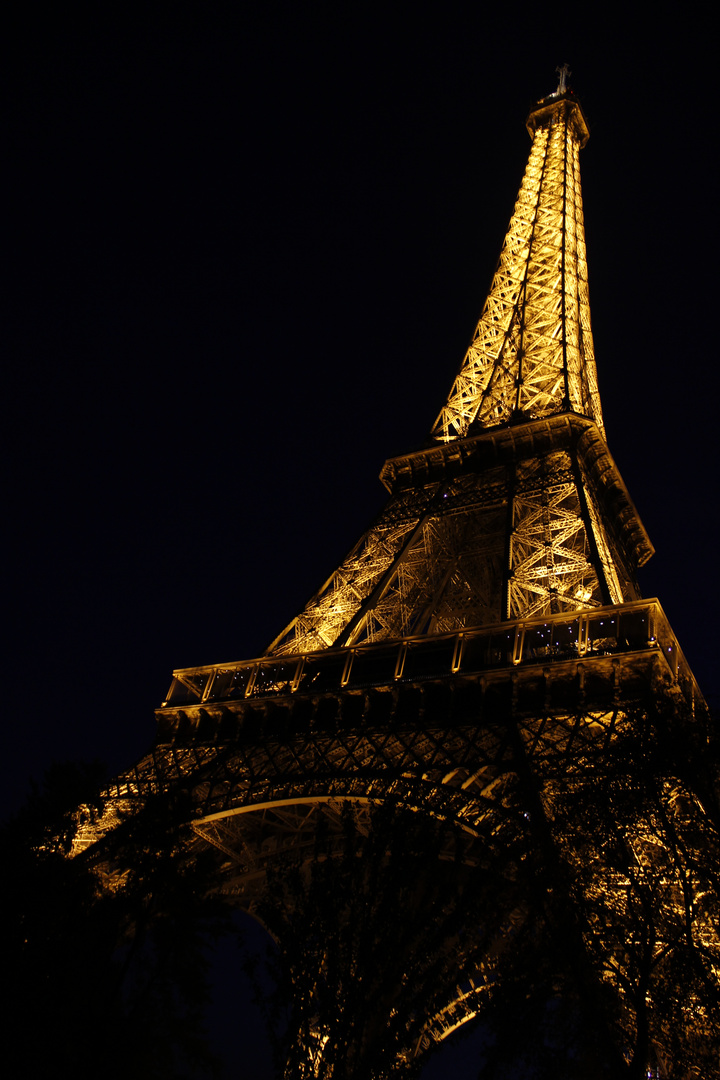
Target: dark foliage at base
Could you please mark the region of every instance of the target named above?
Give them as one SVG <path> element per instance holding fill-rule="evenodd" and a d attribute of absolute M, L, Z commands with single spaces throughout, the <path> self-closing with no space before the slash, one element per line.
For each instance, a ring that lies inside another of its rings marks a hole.
<path fill-rule="evenodd" d="M 205 946 L 228 925 L 225 910 L 208 897 L 207 867 L 187 857 L 181 827 L 188 815 L 182 799 L 158 800 L 116 830 L 102 870 L 86 856 L 67 858 L 75 828 L 74 811 L 82 803 L 90 814 L 101 812 L 103 801 L 98 793 L 101 770 L 95 767 L 63 766 L 49 772 L 43 790 L 34 792 L 24 810 L 1 830 L 0 841 L 6 884 L 2 892 L 3 974 L 10 995 L 3 1006 L 3 1048 L 8 1075 L 32 1078 L 62 1075 L 84 1078 L 131 1076 L 156 1080 L 215 1074 L 217 1067 L 206 1047 L 202 1016 L 207 997 Z"/>

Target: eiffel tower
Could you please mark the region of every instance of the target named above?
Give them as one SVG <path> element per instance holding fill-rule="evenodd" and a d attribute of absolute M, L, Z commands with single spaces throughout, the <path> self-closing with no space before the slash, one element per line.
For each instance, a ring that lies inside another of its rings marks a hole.
<path fill-rule="evenodd" d="M 307 859 L 320 825 L 339 834 L 344 807 L 351 807 L 358 830 L 367 829 L 372 808 L 389 800 L 454 824 L 467 837 L 468 853 L 503 844 L 505 835 L 552 820 L 559 792 L 596 774 L 650 707 L 666 705 L 702 743 L 706 705 L 658 600 L 641 598 L 635 575 L 654 551 L 605 441 L 591 330 L 579 162 L 589 127 L 562 68 L 558 89 L 533 105 L 527 119 L 530 155 L 487 300 L 455 381 L 423 448 L 386 461 L 380 476 L 390 496 L 385 507 L 344 560 L 259 658 L 175 671 L 167 697 L 157 712 L 157 740 L 151 752 L 113 784 L 104 821 L 80 831 L 78 846 L 89 846 L 158 792 L 191 791 L 195 844 L 217 853 L 217 887 L 250 913 L 258 908 L 268 870 L 289 857 Z M 718 962 L 717 904 L 702 868 L 703 838 L 711 827 L 702 800 L 677 782 L 662 805 L 678 827 L 686 826 L 681 886 L 691 895 L 696 940 Z M 411 1024 L 402 1053 L 411 1060 L 480 1014 L 493 963 L 459 974 L 445 1001 Z M 662 859 L 663 843 L 646 818 L 624 833 L 624 849 L 638 873 Z M 598 871 L 590 885 L 621 907 L 634 878 L 614 867 Z M 669 910 L 683 910 L 676 873 L 662 901 Z"/>

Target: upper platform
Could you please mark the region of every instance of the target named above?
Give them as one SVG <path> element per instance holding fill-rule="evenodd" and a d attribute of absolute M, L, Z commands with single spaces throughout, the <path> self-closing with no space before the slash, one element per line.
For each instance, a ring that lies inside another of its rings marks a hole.
<path fill-rule="evenodd" d="M 533 457 L 540 457 L 565 448 L 577 455 L 587 484 L 591 483 L 602 508 L 605 520 L 612 521 L 631 565 L 635 567 L 643 566 L 654 553 L 654 549 L 627 488 L 596 424 L 587 418 L 573 413 L 560 413 L 540 420 L 502 425 L 466 438 L 436 445 L 386 461 L 379 475 L 383 483 L 393 494 L 404 489 L 447 480 L 464 472 L 479 472 Z"/>
<path fill-rule="evenodd" d="M 589 128 L 581 106 L 571 90 L 563 92 L 556 92 L 547 96 L 536 103 L 531 109 L 526 122 L 526 126 L 531 137 L 535 135 L 537 128 L 551 123 L 558 114 L 568 118 L 568 123 L 572 125 L 579 147 L 583 149 L 589 138 Z"/>

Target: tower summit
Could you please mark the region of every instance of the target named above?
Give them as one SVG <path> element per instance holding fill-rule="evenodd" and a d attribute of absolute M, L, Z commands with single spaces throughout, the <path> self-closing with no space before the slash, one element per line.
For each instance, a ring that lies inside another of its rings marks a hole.
<path fill-rule="evenodd" d="M 110 842 L 119 816 L 142 813 L 152 794 L 189 791 L 195 811 L 189 829 L 196 847 L 217 855 L 216 887 L 251 912 L 269 901 L 265 880 L 292 860 L 309 874 L 317 835 L 344 836 L 348 806 L 359 835 L 372 831 L 373 806 L 390 805 L 419 812 L 426 821 L 443 822 L 463 838 L 463 867 L 481 868 L 489 915 L 445 936 L 442 972 L 428 998 L 403 1008 L 376 994 L 377 1030 L 396 1032 L 382 1060 L 385 1075 L 478 1015 L 503 985 L 508 959 L 524 940 L 548 940 L 547 964 L 561 963 L 565 932 L 574 949 L 571 968 L 551 972 L 548 992 L 577 1003 L 583 1034 L 594 1026 L 611 1072 L 624 1060 L 645 1065 L 676 1056 L 680 1031 L 702 1047 L 708 1022 L 703 987 L 716 986 L 720 960 L 716 895 L 708 844 L 718 844 L 700 775 L 707 732 L 703 699 L 658 601 L 641 599 L 635 572 L 654 551 L 605 442 L 591 333 L 579 161 L 589 131 L 581 107 L 567 86 L 565 66 L 557 90 L 534 105 L 528 116 L 531 151 L 492 285 L 472 341 L 426 447 L 386 461 L 381 473 L 389 501 L 349 554 L 260 658 L 175 671 L 167 699 L 157 711 L 158 733 L 153 751 L 114 783 L 103 823 L 80 830 L 78 847 Z M 321 1076 L 338 1029 L 325 1009 L 340 1010 L 355 969 L 323 1003 L 311 993 L 297 1007 L 312 1012 L 307 1076 Z M 369 975 L 409 988 L 416 976 L 390 970 L 379 954 Z M 421 941 L 442 922 L 436 909 L 415 911 Z M 682 968 L 693 975 L 683 993 L 669 997 L 662 988 Z"/>

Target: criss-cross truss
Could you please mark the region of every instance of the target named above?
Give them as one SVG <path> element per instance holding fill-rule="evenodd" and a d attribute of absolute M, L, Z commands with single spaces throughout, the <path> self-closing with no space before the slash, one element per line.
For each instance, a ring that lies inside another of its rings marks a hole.
<path fill-rule="evenodd" d="M 290 653 L 449 630 L 498 620 L 505 513 L 496 483 L 478 482 L 476 478 L 459 478 L 451 484 L 433 486 L 428 490 L 405 493 L 389 502 L 387 509 L 299 616 L 271 646 L 270 653 Z"/>
<path fill-rule="evenodd" d="M 513 519 L 510 537 L 510 573 L 507 600 L 507 617 L 532 617 L 549 611 L 576 610 L 598 606 L 605 602 L 607 593 L 613 602 L 622 602 L 623 595 L 612 558 L 608 553 L 605 537 L 596 513 L 583 514 L 583 490 L 574 477 L 570 455 L 560 452 L 539 461 L 523 462 L 518 470 L 519 481 L 513 497 Z"/>
<path fill-rule="evenodd" d="M 586 256 L 578 152 L 589 136 L 579 105 L 567 94 L 544 102 L 531 112 L 527 125 L 533 136 L 531 153 L 489 295 L 469 349 L 447 400 L 432 431 L 434 439 L 445 441 L 464 437 L 474 420 L 486 428 L 506 422 L 517 412 L 532 418 L 568 410 L 593 418 L 602 431 L 602 417 L 598 392 L 589 311 Z"/>

